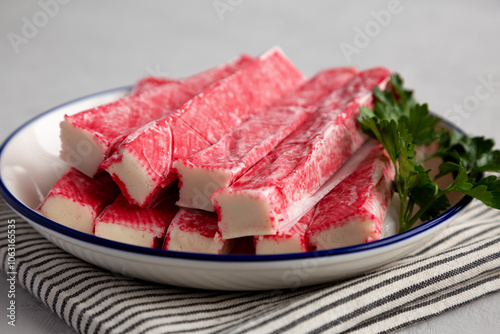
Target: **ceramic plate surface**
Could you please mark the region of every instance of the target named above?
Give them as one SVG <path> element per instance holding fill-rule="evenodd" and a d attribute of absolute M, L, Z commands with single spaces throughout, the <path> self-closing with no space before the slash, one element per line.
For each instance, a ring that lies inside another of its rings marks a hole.
<path fill-rule="evenodd" d="M 104 239 L 68 228 L 44 217 L 35 211 L 51 187 L 68 168 L 58 157 L 60 148 L 59 124 L 65 114 L 72 114 L 116 99 L 126 94 L 131 87 L 125 87 L 107 91 L 78 99 L 50 110 L 29 121 L 9 136 L 0 149 L 0 193 L 8 205 L 48 240 L 68 252 L 90 263 L 121 274 L 160 283 L 193 288 L 228 290 L 252 290 L 294 288 L 337 280 L 369 271 L 398 259 L 422 246 L 452 222 L 472 199 L 465 196 L 456 204 L 438 217 L 406 232 L 369 243 L 325 251 L 280 255 L 216 255 L 176 252 L 138 247 Z"/>

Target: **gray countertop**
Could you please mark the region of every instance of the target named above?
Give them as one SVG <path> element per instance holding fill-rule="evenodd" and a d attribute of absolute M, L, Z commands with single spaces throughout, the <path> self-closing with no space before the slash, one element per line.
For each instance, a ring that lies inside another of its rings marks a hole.
<path fill-rule="evenodd" d="M 256 55 L 278 44 L 294 63 L 308 76 L 327 67 L 353 65 L 361 68 L 382 65 L 400 73 L 406 79 L 406 86 L 415 89 L 418 100 L 428 102 L 432 110 L 446 117 L 470 133 L 494 138 L 499 144 L 500 100 L 500 45 L 498 41 L 500 5 L 497 1 L 356 1 L 243 1 L 231 0 L 191 1 L 84 1 L 43 0 L 39 1 L 4 1 L 0 3 L 0 142 L 20 125 L 43 111 L 70 100 L 106 89 L 127 85 L 148 74 L 183 77 L 223 62 L 244 52 Z M 492 333 L 499 328 L 500 294 L 494 294 L 401 331 L 407 333 Z M 5 319 L 0 322 L 0 333 L 72 333 L 71 329 L 25 291 L 18 291 L 18 327 L 9 327 Z M 0 305 L 6 306 L 7 283 L 4 274 L 0 274 Z"/>

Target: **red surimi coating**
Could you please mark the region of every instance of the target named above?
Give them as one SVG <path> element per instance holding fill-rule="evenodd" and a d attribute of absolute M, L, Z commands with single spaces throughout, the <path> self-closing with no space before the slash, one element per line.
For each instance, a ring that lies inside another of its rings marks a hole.
<path fill-rule="evenodd" d="M 303 122 L 319 105 L 324 98 L 333 91 L 343 86 L 357 71 L 353 68 L 336 68 L 322 71 L 302 85 L 298 89 L 288 93 L 269 108 L 263 110 L 235 129 L 225 135 L 218 142 L 188 158 L 179 158 L 174 163 L 174 167 L 180 180 L 180 194 L 179 205 L 213 211 L 212 205 L 209 198 L 213 191 L 215 186 L 221 187 L 230 185 L 251 167 L 268 153 Z M 200 175 L 196 175 L 200 182 L 205 181 L 205 184 L 199 183 L 194 184 L 189 178 L 189 170 L 194 168 Z M 210 178 L 214 171 L 220 176 L 216 179 Z"/>
<path fill-rule="evenodd" d="M 288 219 L 286 210 L 291 204 L 314 194 L 362 144 L 365 139 L 357 121 L 360 105 L 372 105 L 372 92 L 375 85 L 384 86 L 390 77 L 390 71 L 383 68 L 373 68 L 359 73 L 345 85 L 343 90 L 337 91 L 330 95 L 319 109 L 314 113 L 295 131 L 230 187 L 220 189 L 213 194 L 211 198 L 219 218 L 219 228 L 224 239 L 259 234 L 273 234 L 280 230 L 280 224 Z M 233 209 L 240 199 L 249 202 L 254 201 L 259 209 L 239 215 Z"/>
<path fill-rule="evenodd" d="M 166 232 L 167 228 L 178 209 L 175 203 L 176 195 L 172 194 L 165 197 L 152 208 L 142 208 L 128 203 L 124 196 L 120 194 L 115 201 L 105 208 L 95 221 L 95 235 L 104 238 L 137 245 L 156 248 L 160 245 Z"/>
<path fill-rule="evenodd" d="M 184 232 L 192 233 L 196 233 L 207 238 L 215 238 L 217 233 L 218 233 L 217 218 L 215 214 L 199 210 L 181 209 L 176 224 L 171 226 L 171 229 L 178 229 Z"/>
<path fill-rule="evenodd" d="M 71 116 L 66 115 L 61 125 L 61 136 L 62 144 L 61 157 L 64 161 L 90 176 L 94 175 L 98 169 L 101 162 L 112 153 L 118 144 L 129 134 L 149 122 L 168 115 L 197 94 L 215 82 L 229 75 L 252 61 L 251 57 L 244 55 L 237 60 L 200 73 L 181 81 L 158 85 L 139 94 L 130 95 L 113 102 L 90 109 Z M 78 134 L 81 138 L 76 141 Z"/>
<path fill-rule="evenodd" d="M 162 188 L 177 178 L 171 167 L 173 159 L 187 157 L 217 142 L 223 135 L 248 119 L 258 111 L 283 96 L 286 92 L 296 88 L 305 81 L 304 75 L 277 49 L 272 49 L 248 65 L 224 79 L 217 82 L 189 101 L 173 113 L 162 119 L 153 122 L 133 133 L 118 148 L 114 154 L 100 165 L 113 176 L 130 202 L 142 206 L 150 205 Z M 145 182 L 137 183 L 137 178 L 128 177 L 133 173 L 140 173 Z M 123 160 L 125 154 L 133 159 L 133 163 Z"/>
<path fill-rule="evenodd" d="M 94 220 L 103 209 L 107 205 L 114 200 L 119 193 L 119 189 L 108 174 L 104 172 L 100 172 L 92 179 L 74 168 L 70 168 L 56 183 L 51 189 L 39 208 L 40 212 L 47 217 L 67 226 L 71 227 L 83 232 L 92 233 Z M 81 214 L 85 211 L 85 215 Z"/>
<path fill-rule="evenodd" d="M 199 210 L 180 208 L 176 215 L 169 226 L 164 240 L 163 249 L 168 250 L 190 252 L 224 254 L 229 253 L 234 244 L 232 240 L 228 241 L 221 239 L 218 229 L 217 220 L 217 216 L 213 213 Z"/>
<path fill-rule="evenodd" d="M 339 184 L 317 204 L 315 214 L 306 232 L 306 241 L 309 247 L 320 250 L 336 248 L 373 241 L 380 239 L 383 221 L 387 210 L 388 203 L 392 193 L 392 183 L 395 173 L 392 163 L 381 145 L 377 145 L 369 154 L 363 163 L 348 177 Z"/>
<path fill-rule="evenodd" d="M 262 108 L 266 107 L 272 102 L 280 98 L 287 92 L 297 87 L 305 81 L 305 77 L 286 57 L 281 50 L 274 48 L 259 57 L 256 61 L 229 77 L 219 82 L 172 114 L 180 119 L 185 123 L 193 128 L 212 144 L 216 143 L 223 135 L 249 118 Z"/>
<path fill-rule="evenodd" d="M 155 88 L 166 84 L 180 84 L 179 80 L 169 78 L 152 76 L 147 76 L 138 81 L 133 88 L 131 94 L 136 95 L 134 94 L 139 94 L 144 92 Z"/>
<path fill-rule="evenodd" d="M 88 177 L 74 168 L 70 168 L 56 183 L 49 192 L 46 198 L 49 198 L 56 195 L 65 197 L 79 203 L 84 203 L 90 205 L 96 212 L 105 206 L 117 196 L 119 190 L 106 172 L 100 173 L 93 178 Z"/>

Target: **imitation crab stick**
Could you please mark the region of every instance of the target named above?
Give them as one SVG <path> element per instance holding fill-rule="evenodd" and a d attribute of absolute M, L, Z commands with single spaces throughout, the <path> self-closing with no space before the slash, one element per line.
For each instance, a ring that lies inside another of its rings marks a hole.
<path fill-rule="evenodd" d="M 307 229 L 305 236 L 306 243 L 311 249 L 320 250 L 330 249 L 364 243 L 380 239 L 382 231 L 382 224 L 387 211 L 388 203 L 392 193 L 392 183 L 395 171 L 391 161 L 381 145 L 377 145 L 369 154 L 363 163 L 348 177 L 341 182 L 317 204 L 315 213 Z"/>
<path fill-rule="evenodd" d="M 268 235 L 254 236 L 255 255 L 274 254 L 297 253 L 309 251 L 305 239 L 305 235 L 307 228 L 312 220 L 315 211 L 315 207 L 307 212 L 300 220 L 287 231 L 282 231 L 272 235 Z"/>
<path fill-rule="evenodd" d="M 185 207 L 214 211 L 210 196 L 215 191 L 220 188 L 229 186 L 291 133 L 317 108 L 323 99 L 333 91 L 342 87 L 357 71 L 353 68 L 340 68 L 325 70 L 320 72 L 297 89 L 287 94 L 269 108 L 263 110 L 235 129 L 225 135 L 215 144 L 199 152 L 188 158 L 181 158 L 174 161 L 173 166 L 179 178 L 180 195 L 178 205 Z"/>
<path fill-rule="evenodd" d="M 179 208 L 175 204 L 178 195 L 172 194 L 163 198 L 153 208 L 141 208 L 137 206 L 129 204 L 127 200 L 120 194 L 113 203 L 107 206 L 95 220 L 95 235 L 107 239 L 134 245 L 138 246 L 155 248 L 161 245 L 168 226 Z"/>
<path fill-rule="evenodd" d="M 216 214 L 204 211 L 192 209 L 180 208 L 178 212 L 174 218 L 168 228 L 164 242 L 163 249 L 177 251 L 202 253 L 217 254 L 225 254 L 229 253 L 234 245 L 234 240 L 223 240 L 218 231 L 217 218 Z"/>
<path fill-rule="evenodd" d="M 151 205 L 162 194 L 162 188 L 178 178 L 172 168 L 172 159 L 188 157 L 195 153 L 216 143 L 226 133 L 238 126 L 260 110 L 267 107 L 286 93 L 302 84 L 305 80 L 304 76 L 284 55 L 279 49 L 273 49 L 258 57 L 255 61 L 224 79 L 219 81 L 189 101 L 176 111 L 168 116 L 153 122 L 130 134 L 110 157 L 100 165 L 110 173 L 130 202 L 143 207 Z"/>
<path fill-rule="evenodd" d="M 94 230 L 94 221 L 104 208 L 117 197 L 119 193 L 119 189 L 108 174 L 102 171 L 93 178 L 87 176 L 74 168 L 70 168 L 56 183 L 51 189 L 38 210 L 46 217 L 66 226 L 82 232 L 92 234 Z"/>
<path fill-rule="evenodd" d="M 139 84 L 139 90 L 144 89 L 143 93 L 133 94 L 112 102 L 70 116 L 66 115 L 61 123 L 61 141 L 62 145 L 60 156 L 65 162 L 89 176 L 94 176 L 103 160 L 108 157 L 125 137 L 138 128 L 154 120 L 169 114 L 196 95 L 215 82 L 231 74 L 238 69 L 253 61 L 251 57 L 244 55 L 238 59 L 198 74 L 181 81 L 173 81 L 167 84 L 157 85 L 148 85 L 154 87 L 146 90 L 147 83 Z"/>
<path fill-rule="evenodd" d="M 319 109 L 315 112 L 296 130 L 231 186 L 220 189 L 212 194 L 211 198 L 218 215 L 220 232 L 225 239 L 247 236 L 276 234 L 288 218 L 285 210 L 294 203 L 315 193 L 363 143 L 365 139 L 357 121 L 360 106 L 373 104 L 372 90 L 377 85 L 383 88 L 390 76 L 390 71 L 384 68 L 374 68 L 359 73 L 345 85 L 341 91 L 337 91 L 330 95 Z"/>

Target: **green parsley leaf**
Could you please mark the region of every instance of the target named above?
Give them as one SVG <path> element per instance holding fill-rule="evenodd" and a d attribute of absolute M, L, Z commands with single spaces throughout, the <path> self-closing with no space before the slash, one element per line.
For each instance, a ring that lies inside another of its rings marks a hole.
<path fill-rule="evenodd" d="M 476 181 L 481 172 L 500 172 L 500 151 L 493 149 L 495 144 L 493 140 L 465 135 L 455 130 L 449 130 L 440 124 L 441 119 L 430 114 L 427 104 L 420 104 L 415 101 L 412 91 L 403 88 L 403 80 L 397 73 L 391 77 L 389 89 L 382 91 L 378 87 L 374 88 L 375 103 L 373 109 L 361 106 L 358 120 L 364 132 L 381 143 L 386 150 L 394 165 L 395 171 L 395 189 L 400 198 L 401 204 L 399 227 L 401 232 L 406 231 L 419 219 L 424 221 L 437 216 L 451 206 L 446 193 L 453 191 L 457 191 L 477 199 L 491 207 L 500 209 L 500 181 L 494 175 Z M 430 170 L 426 170 L 421 163 L 435 157 L 441 158 L 443 162 L 439 165 L 439 172 L 436 178 L 449 174 L 453 175 L 453 182 L 443 190 L 430 176 Z M 429 145 L 438 143 L 438 151 L 416 162 L 416 148 Z"/>
<path fill-rule="evenodd" d="M 494 176 L 489 176 L 476 182 L 473 178 L 469 178 L 466 170 L 460 164 L 457 176 L 452 184 L 447 189 L 451 191 L 458 191 L 481 201 L 488 206 L 498 209 L 500 209 L 500 181 Z"/>
<path fill-rule="evenodd" d="M 436 182 L 432 181 L 429 174 L 429 171 L 425 171 L 417 184 L 410 188 L 410 198 L 413 198 L 416 204 L 420 207 L 426 209 L 418 218 L 424 221 L 438 216 L 442 211 L 447 209 L 450 205 L 447 196 L 439 195 L 440 189 Z M 420 169 L 424 169 L 423 166 L 419 165 Z"/>

